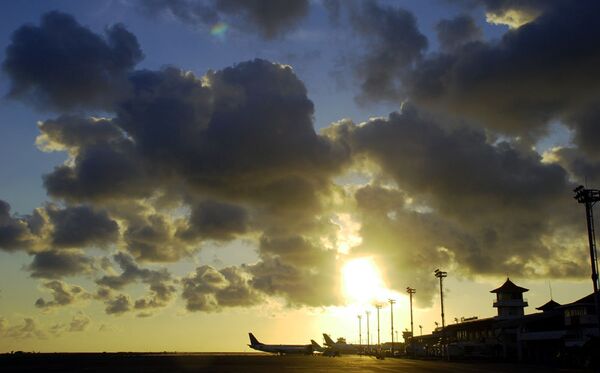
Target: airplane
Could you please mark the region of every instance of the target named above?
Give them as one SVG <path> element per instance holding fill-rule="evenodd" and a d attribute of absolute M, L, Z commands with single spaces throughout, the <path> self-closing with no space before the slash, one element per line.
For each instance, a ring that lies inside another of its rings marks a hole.
<path fill-rule="evenodd" d="M 340 338 L 336 343 L 328 334 L 322 333 L 325 341 L 326 350 L 323 355 L 330 356 L 339 356 L 342 354 L 359 354 L 364 352 L 364 346 L 353 344 L 347 344 L 344 338 Z"/>
<path fill-rule="evenodd" d="M 249 347 L 255 350 L 283 355 L 288 354 L 305 354 L 309 355 L 314 353 L 312 352 L 321 352 L 325 350 L 318 343 L 311 339 L 311 344 L 303 345 L 286 345 L 280 344 L 276 345 L 270 344 L 266 344 L 259 342 L 257 338 L 251 333 L 249 333 L 250 342 Z"/>

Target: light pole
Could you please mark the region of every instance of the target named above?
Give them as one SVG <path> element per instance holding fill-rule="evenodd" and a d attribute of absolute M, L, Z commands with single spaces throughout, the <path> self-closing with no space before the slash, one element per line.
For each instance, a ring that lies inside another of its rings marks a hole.
<path fill-rule="evenodd" d="M 382 305 L 380 304 L 376 304 L 377 314 L 377 343 L 380 348 L 380 310 L 382 307 Z"/>
<path fill-rule="evenodd" d="M 420 330 L 420 334 L 422 337 L 422 327 L 423 329 L 422 325 L 419 325 Z"/>
<path fill-rule="evenodd" d="M 370 346 L 370 320 L 369 322 L 370 311 L 367 310 L 366 312 L 367 330 L 367 348 L 371 347 Z"/>
<path fill-rule="evenodd" d="M 413 294 L 417 293 L 416 292 L 416 289 L 409 287 L 406 288 L 406 289 L 409 294 L 410 304 L 410 319 L 411 331 L 411 335 L 412 337 L 414 332 L 413 327 L 413 306 L 412 302 Z"/>
<path fill-rule="evenodd" d="M 440 286 L 440 292 L 441 308 L 442 328 L 443 330 L 445 327 L 444 307 L 443 298 L 443 278 L 447 277 L 447 272 L 436 269 L 434 272 L 435 278 L 439 278 Z"/>
<path fill-rule="evenodd" d="M 591 277 L 593 282 L 594 297 L 596 312 L 598 319 L 598 327 L 600 330 L 600 296 L 598 278 L 598 257 L 596 248 L 593 209 L 594 205 L 600 200 L 600 190 L 592 189 L 588 189 L 581 185 L 573 190 L 575 194 L 574 198 L 580 203 L 585 204 L 587 225 L 589 247 L 590 251 L 590 258 L 592 273 Z"/>
<path fill-rule="evenodd" d="M 362 325 L 361 323 L 362 315 L 358 315 L 359 329 L 359 346 L 362 346 Z"/>
<path fill-rule="evenodd" d="M 394 352 L 394 331 L 393 312 L 393 303 L 394 305 L 396 301 L 393 299 L 389 299 L 390 306 L 391 324 L 391 356 L 393 356 Z"/>

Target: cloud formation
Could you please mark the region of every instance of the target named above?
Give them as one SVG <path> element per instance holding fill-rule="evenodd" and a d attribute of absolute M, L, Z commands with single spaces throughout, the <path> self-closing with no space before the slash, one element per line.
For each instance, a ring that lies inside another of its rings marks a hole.
<path fill-rule="evenodd" d="M 387 266 L 389 278 L 401 278 L 396 287 L 420 270 L 417 264 L 427 258 L 436 258 L 439 264 L 456 263 L 462 271 L 477 274 L 494 274 L 517 273 L 544 277 L 551 273 L 575 277 L 585 269 L 585 262 L 561 255 L 563 247 L 552 242 L 551 238 L 568 231 L 571 239 L 584 232 L 575 223 L 579 214 L 578 207 L 564 196 L 573 188 L 564 169 L 553 163 L 544 163 L 537 153 L 516 148 L 505 142 L 489 145 L 483 132 L 466 127 L 449 130 L 409 105 L 405 105 L 401 113 L 393 113 L 387 118 L 375 119 L 357 126 L 346 121 L 335 128 L 337 139 L 349 142 L 357 157 L 364 157 L 375 165 L 389 186 L 385 188 L 376 184 L 359 189 L 355 195 L 363 226 L 361 232 L 363 243 L 357 250 L 376 254 L 387 259 L 382 265 Z M 393 275 L 399 268 L 404 268 L 404 275 Z M 555 262 L 547 258 L 559 258 Z"/>
<path fill-rule="evenodd" d="M 79 25 L 72 17 L 54 12 L 43 16 L 40 26 L 23 26 L 12 37 L 4 67 L 12 82 L 12 97 L 60 111 L 59 116 L 40 122 L 37 145 L 41 150 L 66 152 L 68 160 L 43 177 L 44 185 L 53 202 L 24 217 L 11 214 L 9 204 L 0 201 L 0 248 L 6 251 L 24 250 L 34 257 L 27 269 L 51 291 L 52 300 L 38 299 L 36 306 L 45 309 L 71 304 L 86 292 L 57 280 L 67 276 L 96 275 L 95 299 L 104 303 L 106 314 L 120 315 L 131 311 L 143 318 L 170 304 L 179 289 L 188 311 L 216 312 L 229 307 L 253 306 L 271 296 L 291 306 L 328 306 L 342 303 L 339 269 L 347 257 L 371 256 L 395 290 L 414 280 L 420 282 L 419 301 L 426 305 L 434 289 L 430 271 L 436 266 L 451 266 L 464 276 L 515 273 L 529 276 L 578 277 L 586 264 L 572 253 L 582 233 L 576 204 L 564 196 L 573 188 L 573 180 L 598 169 L 596 144 L 596 77 L 598 28 L 593 19 L 595 3 L 581 1 L 564 13 L 561 3 L 530 2 L 536 16 L 495 41 L 484 40 L 473 18 L 463 15 L 437 23 L 441 50 L 427 53 L 428 42 L 410 11 L 369 1 L 349 6 L 352 24 L 365 43 L 355 70 L 361 84 L 360 100 L 404 102 L 401 111 L 357 125 L 346 119 L 317 132 L 314 127 L 315 109 L 305 86 L 291 67 L 257 58 L 200 75 L 173 67 L 151 70 L 134 70 L 142 54 L 135 37 L 121 26 L 111 26 L 101 36 Z M 270 39 L 303 17 L 309 2 L 278 3 L 267 13 L 258 12 L 268 1 L 224 1 L 202 3 L 180 0 L 145 3 L 156 12 L 167 11 L 189 23 L 244 17 Z M 258 261 L 219 269 L 202 264 L 180 281 L 162 266 L 141 264 L 175 262 L 192 257 L 208 243 L 226 243 L 238 238 L 256 243 Z M 555 118 L 574 131 L 573 147 L 554 148 L 542 156 L 529 147 Z M 362 242 L 343 255 L 337 248 L 340 228 L 333 222 L 341 210 L 357 223 Z M 66 68 L 69 61 L 83 61 L 85 66 L 70 73 L 42 69 L 29 60 L 40 39 L 46 54 Z M 111 248 L 120 271 L 116 275 L 108 258 L 98 267 L 85 249 Z M 526 9 L 505 1 L 484 3 L 490 13 L 509 17 L 508 9 Z M 368 180 L 343 185 L 335 177 L 357 170 Z M 133 284 L 142 284 L 148 293 L 140 297 L 127 294 Z M 68 328 L 82 331 L 88 324 L 82 316 Z M 88 116 L 83 109 L 102 109 L 104 117 Z M 327 2 L 334 14 L 341 4 Z"/>
<path fill-rule="evenodd" d="M 416 19 L 412 13 L 402 8 L 382 5 L 374 1 L 364 1 L 353 10 L 351 19 L 357 32 L 363 37 L 366 43 L 366 51 L 356 67 L 356 73 L 361 82 L 361 94 L 358 99 L 362 101 L 395 99 L 404 95 L 402 87 L 397 83 L 397 79 L 403 76 L 412 65 L 421 59 L 428 44 L 427 38 L 418 30 Z"/>
<path fill-rule="evenodd" d="M 93 259 L 85 255 L 79 250 L 68 250 L 50 251 L 42 251 L 35 254 L 31 263 L 25 268 L 31 273 L 31 277 L 35 278 L 56 279 L 64 277 L 89 274 L 93 273 L 95 269 Z"/>
<path fill-rule="evenodd" d="M 25 100 L 41 107 L 61 110 L 85 107 L 110 108 L 115 98 L 120 97 L 122 92 L 127 90 L 127 74 L 143 57 L 136 38 L 121 25 L 115 25 L 107 28 L 103 37 L 82 26 L 70 15 L 56 11 L 43 14 L 39 26 L 25 25 L 16 30 L 12 35 L 10 44 L 6 50 L 6 57 L 2 65 L 12 82 L 9 97 Z"/>
<path fill-rule="evenodd" d="M 43 298 L 38 298 L 34 305 L 37 307 L 43 309 L 47 309 L 70 305 L 74 303 L 79 299 L 89 299 L 90 295 L 81 287 L 77 285 L 70 285 L 58 280 L 53 280 L 51 281 L 47 281 L 43 283 L 43 287 L 50 290 L 52 298 L 53 299 L 48 301 Z"/>
<path fill-rule="evenodd" d="M 210 1 L 182 0 L 153 0 L 138 2 L 143 11 L 152 14 L 167 13 L 182 22 L 194 26 L 211 27 L 220 22 L 224 22 L 239 29 L 250 29 L 256 32 L 265 39 L 272 39 L 282 35 L 294 29 L 309 12 L 309 0 L 291 0 L 283 2 L 275 0 L 214 0 Z"/>

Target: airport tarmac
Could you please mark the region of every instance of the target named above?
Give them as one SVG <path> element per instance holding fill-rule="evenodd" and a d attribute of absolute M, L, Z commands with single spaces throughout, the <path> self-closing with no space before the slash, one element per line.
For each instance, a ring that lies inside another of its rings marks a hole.
<path fill-rule="evenodd" d="M 319 356 L 282 356 L 258 354 L 116 354 L 109 353 L 100 354 L 40 354 L 0 355 L 0 372 L 109 372 L 113 373 L 128 372 L 228 372 L 245 373 L 286 372 L 317 372 L 340 373 L 369 372 L 377 373 L 396 372 L 547 372 L 569 372 L 574 370 L 560 370 L 556 368 L 525 365 L 490 363 L 427 361 L 404 359 L 390 359 L 380 360 L 365 356 L 346 356 L 334 358 Z"/>

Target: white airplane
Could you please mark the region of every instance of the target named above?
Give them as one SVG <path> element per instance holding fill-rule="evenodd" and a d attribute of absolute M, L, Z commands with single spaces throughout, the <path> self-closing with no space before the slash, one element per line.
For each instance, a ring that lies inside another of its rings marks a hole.
<path fill-rule="evenodd" d="M 315 352 L 321 352 L 324 350 L 318 343 L 311 339 L 311 344 L 301 345 L 288 345 L 280 344 L 276 345 L 272 344 L 266 344 L 259 342 L 257 338 L 251 333 L 249 333 L 250 342 L 249 347 L 255 350 L 283 355 L 288 354 L 305 354 L 309 355 Z"/>
<path fill-rule="evenodd" d="M 358 354 L 364 352 L 364 348 L 365 346 L 353 344 L 347 344 L 345 340 L 341 337 L 336 343 L 328 334 L 322 333 L 325 341 L 326 350 L 324 351 L 324 355 L 333 356 L 339 356 L 342 354 Z"/>

